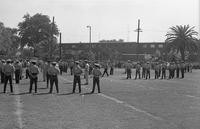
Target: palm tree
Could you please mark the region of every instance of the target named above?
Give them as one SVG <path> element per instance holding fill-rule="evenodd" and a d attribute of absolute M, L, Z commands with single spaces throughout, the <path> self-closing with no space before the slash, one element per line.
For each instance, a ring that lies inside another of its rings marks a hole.
<path fill-rule="evenodd" d="M 185 61 L 185 53 L 188 52 L 193 53 L 191 52 L 196 52 L 198 48 L 196 44 L 197 40 L 195 36 L 199 35 L 198 34 L 194 29 L 194 27 L 190 27 L 189 25 L 183 25 L 185 26 L 179 25 L 170 28 L 170 32 L 169 32 L 166 34 L 167 38 L 165 42 L 166 42 L 166 46 L 168 50 L 172 50 L 176 52 L 176 53 L 180 53 L 181 55 L 182 60 Z"/>

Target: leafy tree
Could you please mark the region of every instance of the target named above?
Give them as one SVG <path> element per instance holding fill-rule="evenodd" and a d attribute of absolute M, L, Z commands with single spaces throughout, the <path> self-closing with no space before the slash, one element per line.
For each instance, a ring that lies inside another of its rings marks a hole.
<path fill-rule="evenodd" d="M 13 28 L 11 28 L 5 27 L 3 23 L 1 21 L 0 23 L 0 49 L 1 53 L 7 54 L 8 56 L 15 55 L 18 50 L 20 43 L 19 45 L 20 40 L 18 36 L 17 35 L 17 29 Z"/>
<path fill-rule="evenodd" d="M 23 21 L 18 24 L 19 30 L 19 34 L 21 38 L 21 47 L 27 46 L 29 47 L 33 47 L 34 49 L 34 55 L 35 57 L 36 47 L 42 42 L 47 42 L 46 46 L 44 47 L 49 48 L 49 54 L 53 54 L 51 52 L 52 45 L 51 44 L 54 38 L 59 34 L 57 26 L 55 23 L 53 25 L 52 23 L 47 15 L 43 15 L 38 13 L 32 16 L 31 16 L 28 14 L 24 15 L 24 21 Z"/>
<path fill-rule="evenodd" d="M 176 53 L 178 53 L 180 52 L 182 60 L 185 60 L 185 55 L 187 52 L 192 53 L 197 51 L 197 44 L 196 46 L 197 39 L 194 37 L 198 34 L 194 29 L 194 27 L 190 27 L 189 25 L 183 25 L 185 26 L 180 25 L 179 27 L 178 25 L 170 28 L 170 32 L 169 32 L 166 34 L 167 38 L 165 42 L 166 42 L 167 47 L 167 51 L 176 51 Z"/>

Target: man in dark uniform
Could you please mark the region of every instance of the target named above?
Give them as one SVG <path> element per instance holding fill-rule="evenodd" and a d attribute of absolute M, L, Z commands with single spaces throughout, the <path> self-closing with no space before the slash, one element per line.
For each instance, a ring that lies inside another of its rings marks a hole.
<path fill-rule="evenodd" d="M 50 61 L 48 61 L 47 64 L 46 63 L 44 70 L 45 68 L 46 74 L 46 86 L 48 89 L 49 85 L 50 79 L 49 75 L 48 70 L 50 67 Z"/>
<path fill-rule="evenodd" d="M 13 92 L 12 77 L 14 73 L 14 67 L 10 64 L 11 60 L 9 59 L 8 59 L 6 64 L 3 68 L 4 78 L 5 79 L 4 82 L 4 93 L 6 93 L 6 87 L 9 80 L 10 86 L 10 90 L 12 94 Z"/>
<path fill-rule="evenodd" d="M 130 60 L 128 60 L 128 63 L 126 65 L 126 70 L 127 78 L 125 79 L 131 79 L 131 77 L 132 69 L 131 71 L 132 65 Z"/>
<path fill-rule="evenodd" d="M 140 80 L 140 72 L 141 66 L 139 62 L 137 62 L 136 66 L 136 70 L 135 81 L 137 78 L 138 75 Z"/>
<path fill-rule="evenodd" d="M 96 63 L 94 64 L 95 66 L 92 72 L 93 76 L 93 87 L 91 93 L 94 93 L 95 89 L 96 84 L 97 85 L 98 91 L 98 93 L 101 93 L 100 88 L 100 78 L 102 74 L 100 70 L 100 65 Z"/>
<path fill-rule="evenodd" d="M 155 73 L 155 79 L 158 79 L 159 77 L 159 65 L 156 61 L 156 63 L 154 67 Z"/>
<path fill-rule="evenodd" d="M 75 93 L 76 87 L 76 83 L 78 83 L 79 89 L 79 93 L 81 93 L 81 81 L 80 77 L 83 71 L 82 70 L 80 66 L 79 65 L 79 61 L 75 61 L 75 65 L 73 70 L 74 74 L 73 86 L 73 90 L 72 93 Z"/>
<path fill-rule="evenodd" d="M 149 62 L 147 62 L 146 69 L 146 80 L 147 78 L 150 79 L 150 72 L 151 66 Z"/>
<path fill-rule="evenodd" d="M 15 70 L 15 78 L 16 84 L 19 84 L 21 73 L 22 75 L 22 68 L 19 62 L 20 61 L 16 61 L 14 66 Z"/>
<path fill-rule="evenodd" d="M 53 84 L 55 83 L 57 93 L 59 93 L 58 82 L 58 75 L 60 72 L 59 68 L 56 67 L 57 62 L 56 64 L 56 62 L 52 62 L 52 66 L 48 69 L 48 73 L 50 78 L 50 89 L 49 93 L 52 93 L 53 89 Z"/>
<path fill-rule="evenodd" d="M 104 71 L 102 75 L 102 77 L 106 74 L 108 76 L 109 76 L 108 71 L 108 63 L 106 61 L 104 64 Z"/>
<path fill-rule="evenodd" d="M 142 78 L 145 78 L 146 76 L 146 64 L 147 63 L 143 62 L 142 67 Z"/>
<path fill-rule="evenodd" d="M 180 63 L 178 61 L 176 64 L 176 77 L 179 78 L 180 65 Z"/>
<path fill-rule="evenodd" d="M 32 86 L 34 82 L 35 85 L 35 93 L 37 93 L 37 83 L 38 79 L 39 69 L 37 65 L 36 66 L 36 61 L 34 60 L 32 60 L 29 68 L 29 72 L 30 82 L 30 86 L 29 93 L 33 92 L 32 91 Z"/>
<path fill-rule="evenodd" d="M 167 67 L 166 63 L 164 63 L 161 65 L 162 73 L 161 79 L 166 79 L 166 71 Z"/>
<path fill-rule="evenodd" d="M 185 66 L 185 64 L 183 60 L 182 63 L 180 65 L 181 72 L 182 78 L 184 78 Z"/>

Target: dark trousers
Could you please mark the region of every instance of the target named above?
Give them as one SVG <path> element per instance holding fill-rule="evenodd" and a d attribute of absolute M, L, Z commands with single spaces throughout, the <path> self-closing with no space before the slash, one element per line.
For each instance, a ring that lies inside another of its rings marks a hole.
<path fill-rule="evenodd" d="M 63 67 L 59 67 L 60 71 L 61 76 L 62 75 L 63 69 Z"/>
<path fill-rule="evenodd" d="M 127 75 L 127 79 L 129 79 L 130 78 L 131 80 L 131 69 L 127 69 L 126 71 Z"/>
<path fill-rule="evenodd" d="M 50 75 L 48 74 L 46 74 L 46 79 L 47 89 L 49 87 L 50 77 Z"/>
<path fill-rule="evenodd" d="M 179 78 L 179 69 L 176 69 L 176 77 Z"/>
<path fill-rule="evenodd" d="M 4 94 L 6 91 L 6 89 L 8 81 L 9 81 L 10 85 L 10 90 L 12 94 L 13 92 L 12 80 L 12 76 L 10 75 L 6 76 L 8 75 L 3 76 L 5 77 L 4 80 L 5 78 L 4 83 Z"/>
<path fill-rule="evenodd" d="M 70 72 L 72 76 L 73 74 L 73 67 L 70 67 Z"/>
<path fill-rule="evenodd" d="M 29 71 L 27 67 L 26 72 L 26 79 L 30 78 L 29 77 Z"/>
<path fill-rule="evenodd" d="M 166 79 L 166 70 L 162 70 L 162 75 L 161 79 L 164 79 L 162 78 Z"/>
<path fill-rule="evenodd" d="M 136 78 L 137 80 L 137 77 L 138 75 L 140 80 L 140 70 L 136 70 L 135 80 Z"/>
<path fill-rule="evenodd" d="M 21 70 L 17 69 L 15 71 L 15 80 L 18 85 L 20 78 L 20 71 Z"/>
<path fill-rule="evenodd" d="M 75 93 L 76 87 L 76 83 L 78 83 L 79 89 L 79 93 L 81 93 L 81 83 L 80 76 L 74 75 L 73 88 L 73 93 Z"/>
<path fill-rule="evenodd" d="M 4 73 L 1 71 L 1 83 L 4 83 L 5 77 Z"/>
<path fill-rule="evenodd" d="M 158 79 L 159 77 L 159 71 L 155 70 L 155 79 Z"/>
<path fill-rule="evenodd" d="M 32 91 L 32 87 L 34 83 L 35 85 L 35 93 L 37 93 L 37 85 L 38 77 L 32 78 L 34 77 L 30 77 L 30 84 L 29 93 L 33 92 Z"/>
<path fill-rule="evenodd" d="M 93 85 L 92 92 L 90 93 L 94 93 L 96 85 L 97 85 L 98 91 L 99 94 L 100 92 L 100 86 L 99 81 L 100 83 L 99 77 L 93 77 Z"/>
<path fill-rule="evenodd" d="M 142 72 L 142 78 L 145 78 L 145 73 L 146 71 L 143 67 Z"/>
<path fill-rule="evenodd" d="M 107 75 L 108 77 L 109 75 L 107 70 L 109 69 L 105 68 L 103 73 L 102 78 L 106 73 Z"/>
<path fill-rule="evenodd" d="M 150 79 L 150 70 L 146 70 L 146 80 L 147 78 Z"/>
<path fill-rule="evenodd" d="M 58 79 L 57 75 L 53 76 L 55 75 L 49 75 L 50 79 L 50 92 L 51 94 L 53 90 L 53 86 L 55 82 L 55 84 L 57 93 L 59 93 L 58 83 Z"/>
<path fill-rule="evenodd" d="M 183 79 L 184 77 L 184 69 L 181 69 L 181 73 Z"/>
<path fill-rule="evenodd" d="M 112 66 L 110 70 L 110 75 L 113 75 L 114 69 Z"/>

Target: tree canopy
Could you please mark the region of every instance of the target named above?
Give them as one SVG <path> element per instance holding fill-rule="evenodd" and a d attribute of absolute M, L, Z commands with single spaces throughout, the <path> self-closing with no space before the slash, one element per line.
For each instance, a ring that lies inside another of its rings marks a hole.
<path fill-rule="evenodd" d="M 198 33 L 193 29 L 196 27 L 191 27 L 188 25 L 179 25 L 171 27 L 170 26 L 170 31 L 166 34 L 167 38 L 165 42 L 167 43 L 167 50 L 170 51 L 174 51 L 178 54 L 179 52 L 181 55 L 181 59 L 184 60 L 185 60 L 185 56 L 187 52 L 192 53 L 197 52 L 198 46 L 197 48 L 196 41 L 197 43 L 197 39 L 196 37 Z"/>
<path fill-rule="evenodd" d="M 43 15 L 38 13 L 32 16 L 31 16 L 28 14 L 24 15 L 24 21 L 23 21 L 18 24 L 19 30 L 19 35 L 21 39 L 21 47 L 22 47 L 26 46 L 31 47 L 35 49 L 38 46 L 40 46 L 40 44 L 44 44 L 44 42 L 48 43 L 45 45 L 48 45 L 52 43 L 56 43 L 52 40 L 59 34 L 57 26 L 55 23 L 53 24 L 47 15 Z M 45 46 L 45 48 L 48 48 L 48 46 Z M 49 51 L 51 51 L 50 49 Z"/>
<path fill-rule="evenodd" d="M 0 24 L 0 48 L 1 54 L 14 55 L 19 47 L 20 43 L 20 40 L 18 36 L 17 35 L 17 30 L 18 29 L 14 28 L 5 27 L 3 23 L 1 21 Z"/>

